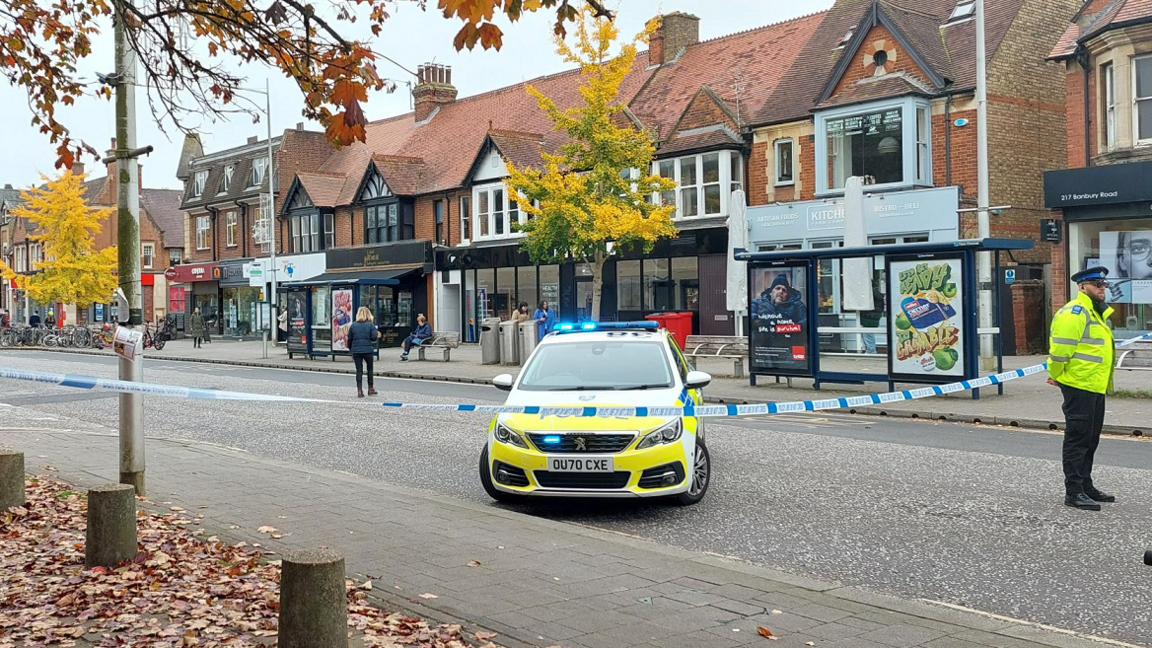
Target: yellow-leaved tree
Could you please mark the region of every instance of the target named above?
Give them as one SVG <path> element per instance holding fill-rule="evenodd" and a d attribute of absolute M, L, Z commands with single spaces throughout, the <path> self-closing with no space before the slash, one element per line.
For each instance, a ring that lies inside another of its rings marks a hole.
<path fill-rule="evenodd" d="M 35 232 L 29 238 L 42 244 L 42 260 L 32 268 L 33 274 L 21 275 L 0 261 L 0 273 L 6 279 L 14 279 L 18 288 L 27 292 L 34 301 L 41 303 L 61 302 L 85 307 L 95 302 L 108 302 L 118 285 L 113 273 L 117 265 L 117 251 L 115 245 L 96 251 L 94 237 L 100 231 L 102 223 L 112 214 L 112 209 L 95 210 L 89 207 L 84 198 L 84 176 L 66 171 L 53 180 L 45 178 L 45 188 L 32 187 L 20 193 L 23 203 L 12 211 L 13 216 L 28 220 L 28 230 Z"/>
<path fill-rule="evenodd" d="M 589 263 L 592 271 L 592 319 L 599 320 L 604 261 L 615 252 L 637 245 L 647 253 L 659 239 L 675 236 L 677 231 L 671 220 L 675 205 L 653 204 L 651 197 L 675 188 L 675 182 L 650 173 L 655 149 L 650 132 L 631 127 L 620 115 L 626 107 L 618 101 L 620 85 L 633 66 L 639 44 L 658 26 L 654 21 L 614 55 L 612 51 L 618 31 L 614 23 L 586 8 L 576 22 L 575 43 L 570 46 L 561 38 L 557 38 L 557 51 L 566 62 L 579 64 L 583 81 L 580 91 L 583 104 L 563 110 L 531 85 L 528 89 L 553 122 L 555 130 L 565 132 L 569 138 L 556 154 L 545 154 L 543 168 L 518 168 L 508 161 L 509 177 L 505 182 L 509 196 L 519 196 L 519 206 L 530 219 L 518 229 L 526 234 L 522 245 L 534 263 L 543 264 L 574 258 Z"/>

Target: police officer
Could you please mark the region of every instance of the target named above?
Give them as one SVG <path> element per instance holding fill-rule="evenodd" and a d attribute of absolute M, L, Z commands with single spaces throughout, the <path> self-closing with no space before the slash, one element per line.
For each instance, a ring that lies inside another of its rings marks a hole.
<path fill-rule="evenodd" d="M 1063 393 L 1063 410 L 1066 422 L 1063 450 L 1063 467 L 1066 491 L 1065 504 L 1079 509 L 1097 511 L 1101 509 L 1100 502 L 1115 502 L 1115 497 L 1096 488 L 1092 479 L 1094 453 L 1098 447 L 1105 411 L 1105 394 L 1112 386 L 1114 355 L 1113 334 L 1107 322 L 1113 311 L 1105 302 L 1107 268 L 1093 267 L 1074 274 L 1071 278 L 1079 287 L 1078 295 L 1057 312 L 1052 321 L 1048 364 L 1049 384 L 1060 386 Z"/>

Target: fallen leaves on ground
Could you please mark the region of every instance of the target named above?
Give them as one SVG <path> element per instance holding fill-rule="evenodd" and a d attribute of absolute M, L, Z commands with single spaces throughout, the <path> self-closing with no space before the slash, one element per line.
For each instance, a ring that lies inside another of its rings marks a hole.
<path fill-rule="evenodd" d="M 228 544 L 213 536 L 203 540 L 185 526 L 201 522 L 179 517 L 184 509 L 161 515 L 141 511 L 137 518 L 139 552 L 135 559 L 113 568 L 84 568 L 86 497 L 65 484 L 41 477 L 29 482 L 26 505 L 0 513 L 0 574 L 4 574 L 4 587 L 0 594 L 0 648 L 19 646 L 59 646 L 136 648 L 249 647 L 274 646 L 278 627 L 280 563 L 244 543 Z M 467 648 L 463 630 L 456 624 L 430 625 L 421 619 L 401 613 L 388 614 L 368 603 L 368 585 L 347 581 L 349 620 L 354 645 L 369 648 Z M 476 633 L 477 639 L 487 639 L 489 633 Z"/>

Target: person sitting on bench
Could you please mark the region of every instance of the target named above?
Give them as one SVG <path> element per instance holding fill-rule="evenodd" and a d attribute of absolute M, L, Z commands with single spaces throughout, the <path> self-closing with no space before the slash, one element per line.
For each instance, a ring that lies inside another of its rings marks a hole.
<path fill-rule="evenodd" d="M 427 324 L 424 314 L 418 314 L 417 321 L 418 325 L 414 331 L 407 336 L 403 342 L 403 352 L 400 359 L 403 362 L 408 361 L 409 352 L 412 346 L 418 346 L 431 337 L 432 334 L 430 325 Z"/>

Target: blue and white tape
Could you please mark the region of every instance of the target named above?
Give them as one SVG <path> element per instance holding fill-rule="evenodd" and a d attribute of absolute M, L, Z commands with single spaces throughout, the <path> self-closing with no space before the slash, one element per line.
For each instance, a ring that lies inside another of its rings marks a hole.
<path fill-rule="evenodd" d="M 382 403 L 383 408 L 399 410 L 473 412 L 487 414 L 520 414 L 563 417 L 664 417 L 687 416 L 715 418 L 766 415 L 791 412 L 817 411 L 886 404 L 932 397 L 998 385 L 1046 371 L 1047 363 L 1035 365 L 969 380 L 908 390 L 826 399 L 739 405 L 700 405 L 640 407 L 620 407 L 522 406 L 471 404 L 431 404 L 388 402 Z M 82 389 L 144 394 L 157 396 L 205 400 L 232 400 L 325 403 L 348 403 L 343 401 L 248 393 L 144 383 L 66 374 L 53 374 L 10 369 L 0 367 L 0 378 L 29 381 Z M 1120 348 L 1141 340 L 1152 339 L 1152 331 L 1116 344 Z"/>

